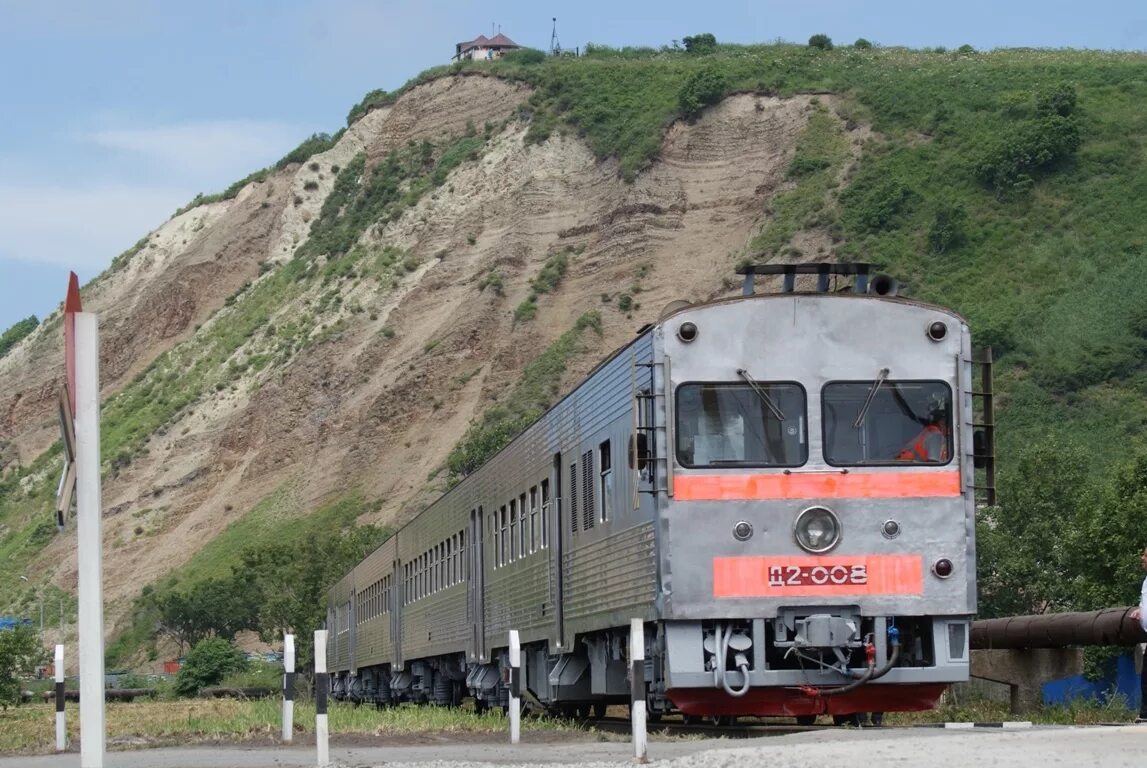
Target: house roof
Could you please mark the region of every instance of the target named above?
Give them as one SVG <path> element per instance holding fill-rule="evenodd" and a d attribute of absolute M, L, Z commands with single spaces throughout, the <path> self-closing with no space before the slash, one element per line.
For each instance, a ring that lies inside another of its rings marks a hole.
<path fill-rule="evenodd" d="M 463 52 L 476 47 L 488 46 L 489 47 L 512 47 L 516 48 L 521 47 L 502 33 L 499 33 L 492 38 L 481 35 L 470 41 L 458 43 L 456 47 L 459 52 Z"/>
<path fill-rule="evenodd" d="M 495 37 L 491 38 L 488 42 L 489 45 L 494 46 L 516 47 L 520 47 L 505 35 L 499 32 Z"/>

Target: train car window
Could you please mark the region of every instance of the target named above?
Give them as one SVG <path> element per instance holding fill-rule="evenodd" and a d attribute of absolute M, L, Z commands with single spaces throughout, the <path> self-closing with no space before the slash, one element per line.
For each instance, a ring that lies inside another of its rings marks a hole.
<path fill-rule="evenodd" d="M 520 494 L 518 507 L 519 515 L 519 531 L 520 535 L 519 548 L 520 557 L 525 557 L 529 552 L 529 544 L 528 515 L 526 505 L 526 493 Z"/>
<path fill-rule="evenodd" d="M 515 499 L 510 501 L 509 507 L 510 543 L 510 562 L 517 560 L 520 555 L 519 544 L 519 535 L 517 500 Z"/>
<path fill-rule="evenodd" d="M 535 552 L 539 549 L 539 530 L 537 522 L 539 512 L 537 492 L 537 486 L 532 486 L 529 492 L 530 535 L 530 550 L 531 554 Z"/>
<path fill-rule="evenodd" d="M 754 382 L 754 386 L 741 383 L 734 384 L 692 383 L 679 385 L 676 392 L 676 450 L 678 463 L 686 467 L 742 466 L 747 467 L 794 467 L 803 465 L 808 459 L 806 400 L 804 389 L 798 384 L 783 382 Z"/>
<path fill-rule="evenodd" d="M 951 388 L 944 381 L 907 381 L 886 380 L 830 382 L 822 390 L 825 462 L 836 466 L 884 465 L 942 465 L 950 463 L 953 454 L 952 417 L 953 409 Z"/>
<path fill-rule="evenodd" d="M 541 482 L 541 542 L 540 546 L 544 549 L 548 547 L 548 529 L 550 506 L 550 491 L 549 480 L 546 479 Z"/>
<path fill-rule="evenodd" d="M 599 445 L 599 494 L 601 498 L 601 512 L 600 519 L 603 523 L 612 518 L 613 481 L 611 446 L 611 441 L 607 440 Z"/>
<path fill-rule="evenodd" d="M 506 505 L 501 505 L 500 510 L 501 546 L 501 551 L 500 558 L 503 566 L 509 563 L 510 559 L 509 555 L 510 551 L 508 522 Z"/>
<path fill-rule="evenodd" d="M 494 567 L 497 568 L 501 566 L 500 553 L 500 530 L 497 523 L 498 519 L 496 510 L 491 513 L 490 520 L 489 530 L 491 530 L 493 535 L 494 559 Z"/>

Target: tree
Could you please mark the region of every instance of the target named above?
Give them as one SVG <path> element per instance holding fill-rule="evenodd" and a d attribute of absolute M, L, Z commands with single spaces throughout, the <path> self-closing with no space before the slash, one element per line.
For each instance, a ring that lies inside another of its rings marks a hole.
<path fill-rule="evenodd" d="M 9 704 L 19 704 L 21 691 L 20 678 L 31 674 L 35 668 L 46 660 L 46 655 L 42 647 L 40 637 L 30 624 L 18 624 L 13 627 L 0 631 L 0 705 L 6 709 Z"/>
<path fill-rule="evenodd" d="M 216 636 L 231 640 L 239 631 L 258 628 L 258 616 L 261 599 L 257 585 L 250 585 L 232 576 L 226 578 L 206 580 L 195 585 L 185 592 L 175 592 L 160 597 L 156 602 L 160 617 L 160 631 L 168 635 L 178 643 L 181 651 L 185 645 L 192 646 L 208 636 Z"/>
<path fill-rule="evenodd" d="M 811 36 L 808 42 L 808 46 L 812 48 L 817 48 L 823 50 L 832 50 L 834 46 L 830 37 L 824 34 L 816 34 Z"/>
<path fill-rule="evenodd" d="M 1008 472 L 1000 474 L 998 506 L 981 511 L 977 516 L 978 577 L 980 590 L 980 616 L 990 617 L 1069 610 L 1077 605 L 1075 580 L 1081 543 L 1078 523 L 1089 496 L 1089 476 L 1092 464 L 1086 452 L 1076 446 L 1047 441 L 1033 446 L 1021 453 Z"/>
<path fill-rule="evenodd" d="M 292 543 L 280 543 L 248 549 L 241 553 L 241 563 L 235 569 L 232 581 L 258 597 L 259 603 L 254 623 L 261 636 L 268 641 L 279 638 L 286 633 L 294 633 L 297 637 L 298 668 L 305 669 L 313 655 L 313 631 L 321 626 L 326 616 L 326 594 L 330 587 L 389 536 L 389 532 L 376 526 L 365 525 L 332 532 L 328 535 L 308 538 Z"/>
<path fill-rule="evenodd" d="M 706 54 L 714 52 L 717 46 L 717 42 L 715 36 L 710 33 L 700 33 L 700 34 L 682 37 L 682 43 L 687 53 L 694 54 Z"/>
<path fill-rule="evenodd" d="M 861 49 L 869 49 L 873 48 L 873 44 L 868 40 L 864 38 L 858 38 L 854 43 L 854 48 Z M 811 39 L 810 42 L 811 45 Z"/>
<path fill-rule="evenodd" d="M 229 675 L 246 670 L 247 664 L 245 656 L 228 641 L 218 637 L 202 639 L 189 652 L 176 678 L 175 691 L 182 696 L 195 696 L 202 687 L 216 685 Z"/>

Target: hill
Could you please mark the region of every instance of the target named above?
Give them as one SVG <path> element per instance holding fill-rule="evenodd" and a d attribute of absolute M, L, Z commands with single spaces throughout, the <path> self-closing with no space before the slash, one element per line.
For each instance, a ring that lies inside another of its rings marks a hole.
<path fill-rule="evenodd" d="M 1133 488 L 1144 421 L 1147 267 L 1146 57 L 1136 54 L 1060 51 L 955 51 L 720 45 L 710 53 L 592 47 L 583 58 L 548 58 L 526 50 L 499 62 L 456 65 L 423 73 L 395 93 L 373 92 L 351 110 L 345 131 L 313 137 L 276 165 L 186 207 L 120 257 L 84 290 L 85 306 L 101 314 L 103 344 L 106 573 L 110 619 L 131 639 L 115 650 L 127 655 L 155 626 L 137 598 L 174 593 L 228 573 L 245 548 L 365 523 L 398 524 L 562 392 L 672 299 L 704 300 L 737 293 L 734 266 L 749 260 L 865 260 L 881 264 L 919 298 L 953 306 L 997 352 L 1002 504 L 986 514 L 981 565 L 990 610 L 1027 580 L 1026 604 L 1081 605 L 1122 595 L 1128 572 L 1095 573 L 1087 530 L 1112 503 L 1124 511 L 1124 540 L 1101 557 L 1117 559 L 1147 535 Z M 21 326 L 0 362 L 0 594 L 18 611 L 38 598 L 75 600 L 74 539 L 55 536 L 47 513 L 59 463 L 52 407 L 62 371 L 58 312 L 30 332 Z M 1062 531 L 1079 531 L 1053 560 L 1040 553 Z M 1036 542 L 1022 558 L 1004 535 Z M 1053 587 L 1077 576 L 1089 586 L 1068 593 Z M 40 583 L 20 590 L 17 574 L 40 573 Z M 1070 484 L 1044 483 L 1052 470 Z"/>

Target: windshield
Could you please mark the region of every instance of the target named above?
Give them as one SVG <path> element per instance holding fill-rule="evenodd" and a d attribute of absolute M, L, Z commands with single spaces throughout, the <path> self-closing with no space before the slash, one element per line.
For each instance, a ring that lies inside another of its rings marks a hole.
<path fill-rule="evenodd" d="M 805 391 L 796 383 L 755 382 L 751 384 L 685 384 L 678 387 L 676 398 L 676 450 L 679 463 L 687 467 L 721 466 L 788 467 L 801 466 L 807 459 Z M 784 413 L 783 421 L 773 412 Z"/>
<path fill-rule="evenodd" d="M 911 464 L 947 464 L 952 456 L 952 400 L 950 387 L 942 381 L 901 381 L 885 380 L 874 390 L 874 381 L 838 382 L 826 385 L 822 392 L 825 461 L 832 465 Z M 857 419 L 857 413 L 863 413 L 863 419 Z"/>

